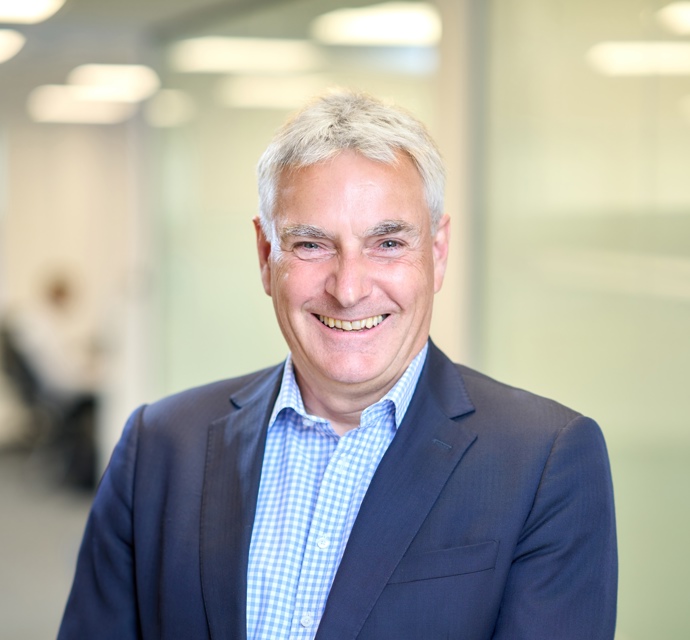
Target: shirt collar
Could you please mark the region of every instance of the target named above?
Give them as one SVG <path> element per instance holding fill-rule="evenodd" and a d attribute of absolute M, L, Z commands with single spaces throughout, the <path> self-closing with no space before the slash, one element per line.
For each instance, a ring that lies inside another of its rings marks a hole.
<path fill-rule="evenodd" d="M 399 427 L 409 406 L 418 382 L 428 350 L 428 340 L 422 349 L 412 361 L 396 384 L 376 403 L 365 409 L 365 413 L 374 406 L 379 405 L 387 401 L 393 403 L 396 429 Z M 270 430 L 275 423 L 278 416 L 283 409 L 291 409 L 304 418 L 315 421 L 323 421 L 323 419 L 307 414 L 299 388 L 296 381 L 291 354 L 288 354 L 285 362 L 279 394 L 274 405 L 268 427 Z"/>

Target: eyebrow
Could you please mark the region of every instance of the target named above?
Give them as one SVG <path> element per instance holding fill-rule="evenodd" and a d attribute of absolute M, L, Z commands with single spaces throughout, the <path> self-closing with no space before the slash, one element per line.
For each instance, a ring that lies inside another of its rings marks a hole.
<path fill-rule="evenodd" d="M 370 238 L 394 234 L 407 234 L 415 236 L 420 235 L 417 227 L 403 220 L 392 219 L 381 221 L 364 232 L 364 237 Z M 320 239 L 331 239 L 332 237 L 323 229 L 315 225 L 301 224 L 289 225 L 280 230 L 280 239 L 284 240 L 291 237 L 296 237 Z"/>
<path fill-rule="evenodd" d="M 324 230 L 319 227 L 311 225 L 298 224 L 296 225 L 289 225 L 280 230 L 280 238 L 283 240 L 289 237 L 302 237 L 322 239 L 327 239 L 330 237 Z"/>
<path fill-rule="evenodd" d="M 392 219 L 394 220 L 384 220 L 370 228 L 365 233 L 365 237 L 374 237 L 400 233 L 414 235 L 418 235 L 418 229 L 413 225 L 405 221 Z"/>

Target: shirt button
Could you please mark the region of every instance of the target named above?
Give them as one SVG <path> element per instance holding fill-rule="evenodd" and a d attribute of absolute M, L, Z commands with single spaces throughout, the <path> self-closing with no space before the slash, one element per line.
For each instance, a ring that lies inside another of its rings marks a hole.
<path fill-rule="evenodd" d="M 318 547 L 318 548 L 323 549 L 327 548 L 329 545 L 329 540 L 324 536 L 323 536 L 318 539 L 316 543 Z"/>
<path fill-rule="evenodd" d="M 311 420 L 307 419 L 303 419 L 303 426 L 306 428 L 311 428 L 314 424 L 315 423 Z"/>
<path fill-rule="evenodd" d="M 312 626 L 314 621 L 312 614 L 308 613 L 301 617 L 300 622 L 301 626 L 308 628 Z"/>

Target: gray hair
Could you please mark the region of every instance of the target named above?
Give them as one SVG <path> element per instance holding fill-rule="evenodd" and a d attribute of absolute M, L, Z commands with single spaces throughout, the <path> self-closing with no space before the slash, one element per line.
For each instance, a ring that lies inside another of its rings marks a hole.
<path fill-rule="evenodd" d="M 344 150 L 354 150 L 369 159 L 391 165 L 397 163 L 397 153 L 402 152 L 412 159 L 423 181 L 426 202 L 430 212 L 432 230 L 435 229 L 443 213 L 445 173 L 439 151 L 426 128 L 420 121 L 403 109 L 385 103 L 364 93 L 341 90 L 335 90 L 316 98 L 286 122 L 278 132 L 261 157 L 258 165 L 259 211 L 262 228 L 268 238 L 273 238 L 275 209 L 279 179 L 283 170 L 306 167 L 328 160 Z"/>

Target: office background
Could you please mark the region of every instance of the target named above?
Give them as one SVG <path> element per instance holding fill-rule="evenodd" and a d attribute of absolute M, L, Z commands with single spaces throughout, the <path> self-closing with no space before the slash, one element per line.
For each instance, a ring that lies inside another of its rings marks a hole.
<path fill-rule="evenodd" d="M 441 146 L 448 168 L 447 210 L 453 219 L 452 264 L 436 306 L 432 336 L 452 357 L 505 381 L 557 399 L 599 420 L 609 445 L 616 493 L 620 552 L 619 640 L 679 640 L 690 637 L 690 555 L 685 547 L 690 536 L 690 102 L 690 3 L 642 0 L 439 0 L 433 3 L 396 3 L 417 11 L 411 35 L 381 44 L 382 34 L 404 32 L 405 21 L 395 22 L 376 2 L 330 0 L 68 0 L 52 18 L 29 26 L 0 19 L 0 29 L 17 31 L 27 39 L 22 49 L 0 67 L 0 315 L 33 304 L 39 280 L 55 270 L 69 273 L 79 287 L 82 321 L 99 337 L 104 361 L 96 432 L 101 469 L 129 412 L 138 404 L 191 385 L 238 374 L 278 361 L 287 353 L 259 279 L 251 219 L 256 213 L 255 162 L 276 128 L 306 97 L 333 85 L 361 88 L 405 105 L 427 123 Z M 56 630 L 90 496 L 36 481 L 37 463 L 8 453 L 0 457 L 0 638 L 48 638 Z M 98 117 L 81 106 L 85 124 L 49 111 L 60 99 L 38 87 L 79 85 L 71 71 L 86 63 L 147 65 L 157 75 L 148 90 L 108 111 L 101 97 Z M 10 443 L 20 422 L 8 382 L 0 396 L 0 425 Z M 327 31 L 330 20 L 360 19 L 355 42 Z M 373 20 L 373 40 L 360 39 Z M 345 8 L 367 10 L 356 14 L 332 13 Z"/>

